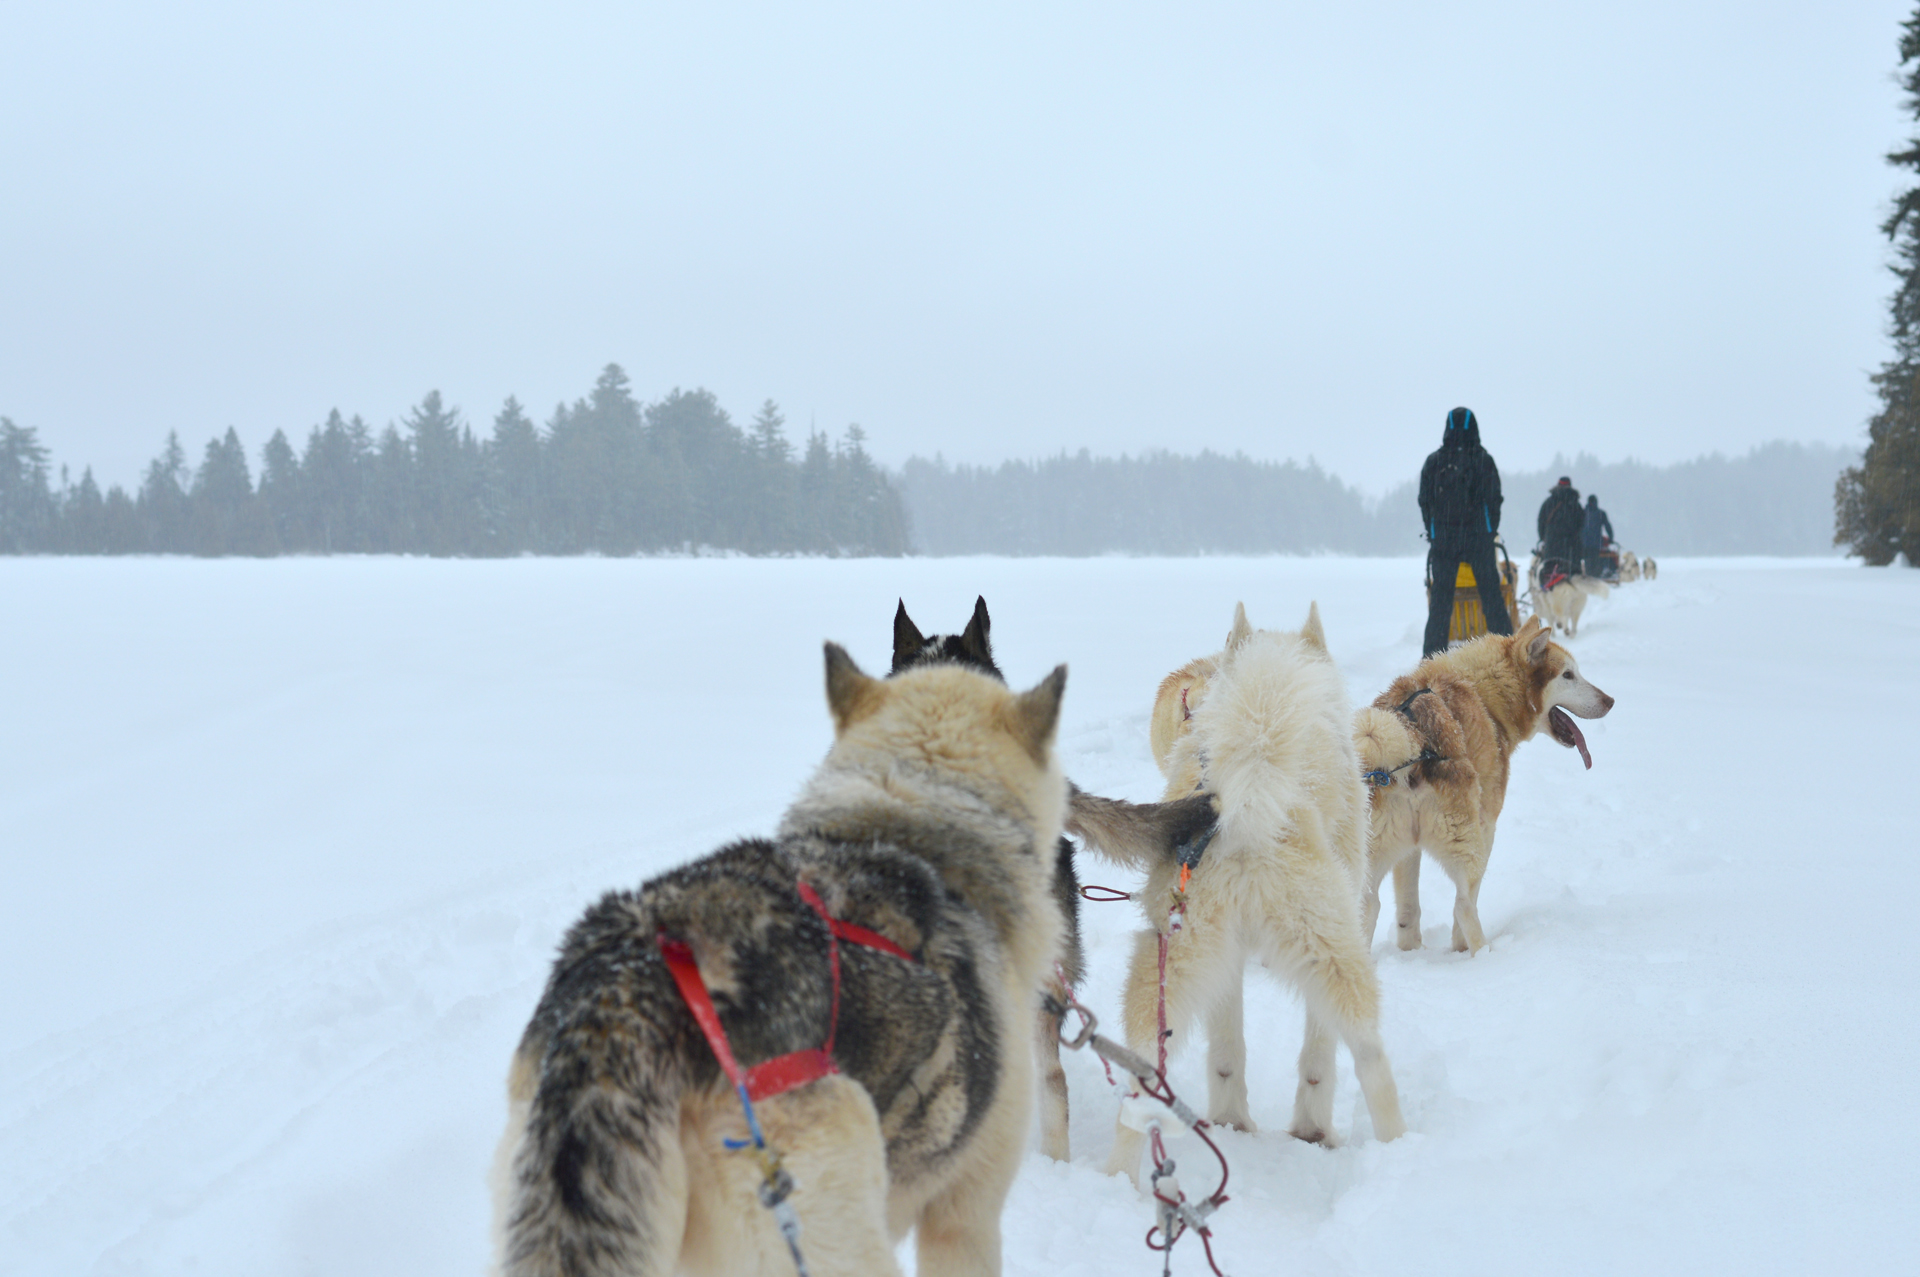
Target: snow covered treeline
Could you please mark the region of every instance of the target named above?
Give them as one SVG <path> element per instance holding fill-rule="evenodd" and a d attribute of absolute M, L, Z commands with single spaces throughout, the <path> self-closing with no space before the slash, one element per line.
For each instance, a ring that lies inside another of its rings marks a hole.
<path fill-rule="evenodd" d="M 675 391 L 652 405 L 635 400 L 623 370 L 609 364 L 587 397 L 557 408 L 543 430 L 510 397 L 483 440 L 433 391 L 400 422 L 376 433 L 360 418 L 335 413 L 310 432 L 300 452 L 280 430 L 264 446 L 257 485 L 235 430 L 210 441 L 196 469 L 174 435 L 131 495 L 116 485 L 103 494 L 88 468 L 77 481 L 50 482 L 49 454 L 33 430 L 0 418 L 0 553 L 188 553 L 200 555 L 371 552 L 466 556 L 642 552 L 702 546 L 756 553 L 899 554 L 907 549 L 907 526 L 898 493 L 865 451 L 863 432 L 853 425 L 836 444 L 816 430 L 797 457 L 776 404 L 766 402 L 747 431 L 737 427 L 709 391 Z"/>
<path fill-rule="evenodd" d="M 932 555 L 1093 555 L 1107 553 L 1161 555 L 1292 552 L 1407 553 L 1417 549 L 1418 517 L 1367 502 L 1363 495 L 1313 463 L 1273 462 L 1207 451 L 1191 457 L 1162 451 L 1137 456 L 1097 457 L 1085 450 L 1032 461 L 1007 461 L 993 468 L 912 457 L 899 476 L 912 522 L 916 551 Z"/>
<path fill-rule="evenodd" d="M 772 401 L 742 430 L 707 390 L 674 391 L 651 405 L 636 401 L 619 366 L 610 364 L 586 398 L 558 406 L 542 428 L 509 398 L 482 439 L 435 392 L 381 432 L 337 412 L 310 431 L 300 451 L 278 430 L 262 450 L 257 483 L 236 432 L 209 441 L 197 468 L 173 436 L 133 492 L 100 489 L 90 471 L 57 481 L 36 432 L 0 417 L 0 553 L 127 554 L 420 553 L 443 556 L 654 552 L 704 546 L 753 554 L 1070 556 L 1313 553 L 1406 554 L 1422 549 L 1413 479 L 1420 457 L 1393 458 L 1405 480 L 1375 499 L 1318 466 L 1214 453 L 1097 457 L 1087 451 L 984 467 L 913 457 L 894 475 L 872 460 L 858 425 L 835 441 L 815 430 L 797 452 Z M 1664 467 L 1579 454 L 1538 471 L 1503 470 L 1504 525 L 1514 555 L 1530 549 L 1537 506 L 1559 474 L 1600 498 L 1623 545 L 1661 555 L 1834 554 L 1833 485 L 1859 453 L 1844 448 L 1774 441 L 1733 457 L 1716 454 Z"/>
<path fill-rule="evenodd" d="M 1135 457 L 1098 457 L 1082 452 L 981 467 L 913 457 L 900 475 L 917 551 L 924 554 L 1081 555 L 1112 553 L 1143 555 L 1286 553 L 1405 554 L 1421 549 L 1415 480 L 1421 457 L 1395 458 L 1407 479 L 1375 501 L 1314 464 L 1281 463 L 1204 451 L 1194 457 L 1159 451 Z M 1533 545 L 1535 512 L 1558 475 L 1567 474 L 1581 491 L 1597 493 L 1624 545 L 1665 555 L 1833 554 L 1833 491 L 1836 478 L 1859 454 L 1840 448 L 1774 441 L 1736 457 L 1712 455 L 1664 467 L 1633 460 L 1605 464 L 1585 452 L 1542 471 L 1502 470 L 1507 544 L 1519 556 Z"/>

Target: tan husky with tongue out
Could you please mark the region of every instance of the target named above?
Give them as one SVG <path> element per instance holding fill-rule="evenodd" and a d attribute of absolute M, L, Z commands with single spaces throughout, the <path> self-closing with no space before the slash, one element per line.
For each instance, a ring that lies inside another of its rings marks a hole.
<path fill-rule="evenodd" d="M 1507 788 L 1512 751 L 1542 730 L 1593 766 L 1586 741 L 1574 718 L 1597 719 L 1609 713 L 1615 700 L 1586 680 L 1570 652 L 1551 641 L 1551 630 L 1536 615 L 1512 636 L 1487 635 L 1424 661 L 1356 715 L 1355 742 L 1370 789 L 1370 832 L 1363 926 L 1370 943 L 1380 909 L 1379 886 L 1389 872 L 1394 875 L 1398 948 L 1420 948 L 1419 851 L 1430 854 L 1456 886 L 1452 938 L 1454 950 L 1477 952 L 1486 942 L 1476 905 Z"/>

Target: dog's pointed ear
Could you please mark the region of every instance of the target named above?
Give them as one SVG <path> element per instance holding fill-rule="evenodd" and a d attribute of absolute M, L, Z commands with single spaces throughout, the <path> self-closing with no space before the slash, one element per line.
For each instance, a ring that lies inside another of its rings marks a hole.
<path fill-rule="evenodd" d="M 989 666 L 993 665 L 990 641 L 990 631 L 991 621 L 983 595 L 977 597 L 974 612 L 960 638 L 963 648 L 982 663 Z"/>
<path fill-rule="evenodd" d="M 1302 630 L 1302 639 L 1325 654 L 1329 650 L 1316 601 L 1311 601 L 1307 619 Z"/>
<path fill-rule="evenodd" d="M 1537 663 L 1544 658 L 1548 645 L 1551 640 L 1551 629 L 1545 625 L 1539 615 L 1535 613 L 1523 626 L 1521 630 L 1515 637 L 1516 645 L 1523 648 L 1526 659 L 1532 663 Z"/>
<path fill-rule="evenodd" d="M 1012 702 L 1010 715 L 1012 731 L 1036 760 L 1043 762 L 1056 732 L 1068 667 L 1063 664 L 1058 666 L 1034 688 L 1015 697 Z"/>
<path fill-rule="evenodd" d="M 1232 625 L 1225 644 L 1225 650 L 1230 654 L 1237 649 L 1251 637 L 1252 631 L 1243 603 L 1236 602 Z"/>
<path fill-rule="evenodd" d="M 924 645 L 924 636 L 910 618 L 901 599 L 899 603 L 894 621 L 892 671 L 897 674 L 912 661 Z"/>
<path fill-rule="evenodd" d="M 834 720 L 836 737 L 842 734 L 851 726 L 877 709 L 884 697 L 885 684 L 864 674 L 843 647 L 828 641 L 825 646 L 827 700 Z"/>

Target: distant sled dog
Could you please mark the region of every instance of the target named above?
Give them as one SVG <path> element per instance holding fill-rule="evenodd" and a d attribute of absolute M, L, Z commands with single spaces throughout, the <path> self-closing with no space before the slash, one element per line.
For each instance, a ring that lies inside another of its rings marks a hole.
<path fill-rule="evenodd" d="M 509 1073 L 510 1118 L 495 1169 L 501 1268 L 508 1277 L 631 1277 L 675 1273 L 792 1275 L 794 1265 L 772 1215 L 756 1198 L 764 1175 L 751 1154 L 724 1146 L 749 1135 L 742 1109 L 674 976 L 695 963 L 735 1058 L 747 1070 L 788 1053 L 828 1052 L 838 1070 L 756 1102 L 757 1118 L 792 1179 L 805 1259 L 813 1275 L 897 1274 L 893 1244 L 915 1228 L 921 1274 L 998 1273 L 1001 1207 L 1022 1156 L 1031 1115 L 1034 994 L 1061 950 L 1061 916 L 1051 897 L 1054 855 L 1068 794 L 1052 750 L 1066 667 L 1022 695 L 973 670 L 946 664 L 872 680 L 829 643 L 826 683 L 836 742 L 770 839 L 745 840 L 601 901 L 571 928 Z M 856 937 L 836 941 L 826 919 L 875 932 L 904 957 Z"/>
<path fill-rule="evenodd" d="M 1066 829 L 1121 863 L 1172 858 L 1181 847 L 1215 824 L 1211 802 L 1203 795 L 1167 803 L 1135 804 L 1088 795 L 1070 784 Z M 991 617 L 981 595 L 966 627 L 957 635 L 923 635 L 900 599 L 894 621 L 892 675 L 933 664 L 951 663 L 974 668 L 1004 683 L 1005 679 L 991 652 Z M 1042 1084 L 1039 1100 L 1042 1152 L 1063 1162 L 1070 1158 L 1068 1090 L 1059 1055 L 1061 1018 L 1042 1008 L 1035 1040 L 1036 1061 Z M 1079 925 L 1079 886 L 1072 843 L 1063 836 L 1056 845 L 1053 892 L 1065 929 L 1062 966 L 1068 985 L 1078 985 L 1085 975 Z M 1059 978 L 1049 970 L 1041 991 L 1063 1003 Z"/>
<path fill-rule="evenodd" d="M 1573 716 L 1594 720 L 1610 712 L 1615 700 L 1586 680 L 1571 653 L 1554 643 L 1542 617 L 1535 615 L 1513 636 L 1487 635 L 1422 662 L 1356 715 L 1354 732 L 1361 765 L 1371 774 L 1370 833 L 1363 925 L 1370 946 L 1380 907 L 1379 886 L 1390 871 L 1395 885 L 1398 948 L 1420 948 L 1419 851 L 1431 854 L 1456 887 L 1452 939 L 1454 949 L 1475 952 L 1487 943 L 1476 905 L 1507 788 L 1513 749 L 1543 730 L 1591 766 L 1590 752 Z"/>
<path fill-rule="evenodd" d="M 1534 612 L 1551 628 L 1571 637 L 1577 635 L 1579 621 L 1589 598 L 1607 598 L 1611 591 L 1606 582 L 1581 574 L 1569 574 L 1536 557 L 1529 571 L 1529 595 Z"/>
<path fill-rule="evenodd" d="M 1186 886 L 1184 924 L 1167 945 L 1166 1015 L 1170 1050 L 1182 1045 L 1196 1016 L 1207 1018 L 1209 1121 L 1252 1130 L 1245 1079 L 1242 986 L 1247 961 L 1256 960 L 1304 994 L 1307 1022 L 1290 1133 L 1304 1140 L 1332 1143 L 1335 1037 L 1348 1043 L 1377 1138 L 1393 1140 L 1406 1130 L 1395 1085 L 1379 1032 L 1379 988 L 1359 921 L 1367 816 L 1344 684 L 1327 648 L 1316 606 L 1299 633 L 1253 630 L 1239 606 L 1223 651 L 1177 671 L 1161 684 L 1151 721 L 1156 758 L 1168 780 L 1168 797 L 1207 791 L 1220 805 L 1219 827 Z M 1124 1027 L 1129 1046 L 1152 1059 L 1157 1031 L 1158 936 L 1179 893 L 1179 865 L 1163 857 L 1146 861 L 1147 881 L 1140 897 L 1153 929 L 1137 934 L 1124 996 Z M 1137 1177 L 1144 1136 L 1121 1125 L 1107 1171 Z"/>

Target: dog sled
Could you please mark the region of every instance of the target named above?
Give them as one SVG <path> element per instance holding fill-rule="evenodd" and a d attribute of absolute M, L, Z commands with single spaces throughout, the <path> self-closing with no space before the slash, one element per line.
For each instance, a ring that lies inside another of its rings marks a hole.
<path fill-rule="evenodd" d="M 1464 641 L 1486 634 L 1488 629 L 1479 585 L 1470 566 L 1463 562 L 1458 565 L 1448 635 L 1449 643 Z M 1517 626 L 1520 620 L 1517 604 L 1518 569 L 1512 561 L 1503 540 L 1496 538 L 1495 544 L 1500 556 L 1498 588 L 1509 618 Z M 1430 607 L 1433 587 L 1433 564 L 1429 555 L 1425 584 Z"/>

